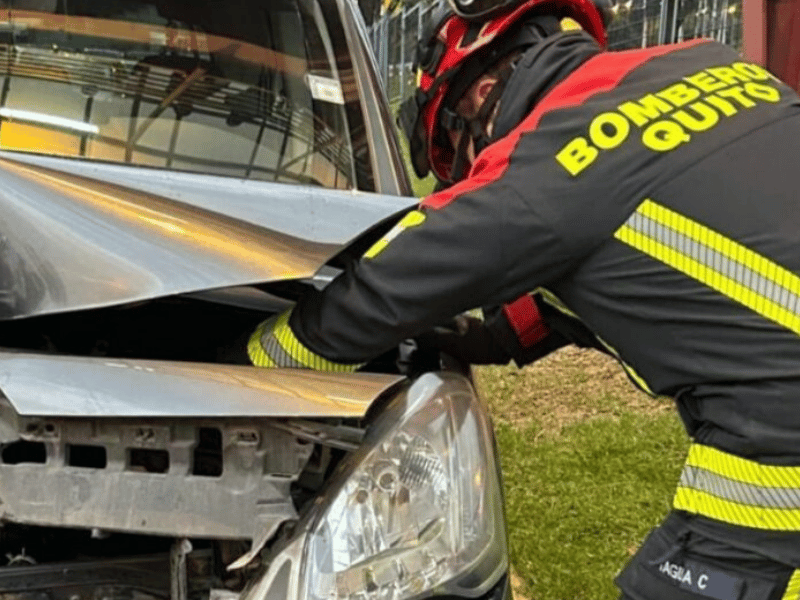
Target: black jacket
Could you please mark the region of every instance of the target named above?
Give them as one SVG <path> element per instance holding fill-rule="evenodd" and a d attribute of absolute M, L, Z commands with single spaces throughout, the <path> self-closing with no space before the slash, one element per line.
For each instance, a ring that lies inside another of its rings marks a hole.
<path fill-rule="evenodd" d="M 539 290 L 553 309 L 581 319 L 606 349 L 620 357 L 633 378 L 650 393 L 675 396 L 687 427 L 699 442 L 768 461 L 779 455 L 800 455 L 800 222 L 800 101 L 793 91 L 722 44 L 702 41 L 624 52 L 600 52 L 586 34 L 568 34 L 524 57 L 508 86 L 528 93 L 503 98 L 499 137 L 480 153 L 467 179 L 425 199 L 420 216 L 395 230 L 388 242 L 332 282 L 323 292 L 302 299 L 289 322 L 296 337 L 312 351 L 335 362 L 364 362 L 401 341 L 471 307 L 508 302 L 528 291 Z"/>

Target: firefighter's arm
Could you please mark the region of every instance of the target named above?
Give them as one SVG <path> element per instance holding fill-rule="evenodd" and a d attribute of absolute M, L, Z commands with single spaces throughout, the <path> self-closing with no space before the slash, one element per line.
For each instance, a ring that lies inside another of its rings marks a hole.
<path fill-rule="evenodd" d="M 292 314 L 292 308 L 266 320 L 259 325 L 250 337 L 247 346 L 247 353 L 252 365 L 259 367 L 269 367 L 304 368 L 332 372 L 355 372 L 363 363 L 348 363 L 331 361 L 314 352 L 305 344 L 298 339 L 289 325 L 289 320 Z"/>
<path fill-rule="evenodd" d="M 253 364 L 267 366 L 293 366 L 342 371 L 352 370 L 399 345 L 403 340 L 415 337 L 471 309 L 481 306 L 500 306 L 545 283 L 557 280 L 575 266 L 577 260 L 557 225 L 557 216 L 539 201 L 537 189 L 527 190 L 530 172 L 516 173 L 514 163 L 501 179 L 487 183 L 466 181 L 428 199 L 420 209 L 410 212 L 360 260 L 349 266 L 322 291 L 314 290 L 302 297 L 292 311 L 262 325 L 250 341 L 249 353 Z M 509 182 L 513 181 L 525 187 L 524 194 Z"/>
<path fill-rule="evenodd" d="M 480 247 L 473 232 L 464 232 L 463 238 L 451 231 L 452 240 L 441 240 L 441 221 L 426 231 L 421 223 L 400 233 L 390 240 L 379 242 L 377 248 L 338 277 L 323 291 L 312 291 L 301 299 L 293 310 L 265 321 L 252 336 L 248 345 L 248 354 L 254 365 L 269 367 L 297 367 L 331 371 L 352 371 L 406 339 L 415 337 L 467 310 L 482 304 L 499 304 L 518 295 L 520 290 L 503 290 L 501 274 L 509 271 L 501 263 L 493 242 L 499 236 L 489 235 L 487 247 Z M 461 341 L 451 337 L 452 347 L 472 341 L 475 351 L 482 340 L 493 339 L 493 347 L 523 365 L 563 345 L 558 335 L 548 335 L 537 316 L 526 325 L 521 312 L 515 320 L 508 317 L 514 312 L 509 309 L 500 312 L 486 324 L 486 332 L 468 326 Z M 442 218 L 439 211 L 431 219 Z M 443 229 L 458 228 L 457 224 Z"/>

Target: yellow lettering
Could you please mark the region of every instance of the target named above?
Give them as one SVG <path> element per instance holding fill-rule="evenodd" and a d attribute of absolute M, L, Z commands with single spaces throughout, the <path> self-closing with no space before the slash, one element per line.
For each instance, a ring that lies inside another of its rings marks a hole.
<path fill-rule="evenodd" d="M 751 63 L 738 62 L 733 64 L 732 67 L 737 71 L 755 80 L 767 80 L 773 78 L 770 72 L 758 65 Z"/>
<path fill-rule="evenodd" d="M 729 117 L 735 115 L 738 111 L 733 104 L 716 95 L 712 95 L 704 98 L 704 100 L 722 112 L 724 116 Z"/>
<path fill-rule="evenodd" d="M 750 76 L 737 71 L 730 67 L 713 67 L 706 70 L 720 80 L 729 85 L 739 82 L 748 82 L 752 80 Z"/>
<path fill-rule="evenodd" d="M 703 102 L 696 102 L 689 106 L 699 117 L 699 118 L 689 114 L 686 110 L 679 110 L 671 116 L 687 129 L 697 132 L 708 130 L 719 122 L 719 113 Z"/>
<path fill-rule="evenodd" d="M 677 107 L 681 107 L 697 99 L 700 95 L 700 91 L 694 88 L 692 88 L 683 83 L 677 83 L 659 92 L 657 94 Z"/>
<path fill-rule="evenodd" d="M 663 120 L 654 123 L 644 130 L 642 137 L 642 141 L 645 146 L 655 151 L 663 152 L 672 150 L 682 144 L 690 141 L 691 137 L 679 124 L 672 121 Z"/>
<path fill-rule="evenodd" d="M 652 94 L 650 94 L 637 101 L 628 101 L 618 107 L 620 112 L 633 122 L 636 126 L 641 127 L 647 123 L 672 110 L 672 106 L 668 103 Z"/>
<path fill-rule="evenodd" d="M 752 108 L 756 103 L 744 94 L 744 88 L 741 86 L 736 86 L 724 90 L 720 90 L 717 94 L 726 98 L 731 98 L 737 101 L 743 108 Z"/>
<path fill-rule="evenodd" d="M 699 72 L 684 79 L 704 92 L 711 92 L 722 88 L 726 86 L 726 84 L 716 79 L 706 72 Z"/>
<path fill-rule="evenodd" d="M 569 142 L 562 150 L 557 153 L 555 158 L 564 169 L 573 176 L 577 175 L 594 162 L 600 152 L 595 147 L 591 146 L 585 138 L 581 137 L 577 137 Z"/>
<path fill-rule="evenodd" d="M 744 85 L 744 91 L 751 97 L 765 101 L 775 103 L 780 100 L 780 94 L 779 90 L 769 85 L 751 82 Z"/>
<path fill-rule="evenodd" d="M 722 118 L 734 116 L 743 108 L 753 108 L 759 101 L 778 103 L 782 94 L 778 87 L 763 82 L 774 78 L 767 70 L 757 64 L 738 62 L 727 66 L 711 67 L 690 75 L 660 91 L 646 95 L 636 100 L 625 101 L 617 107 L 617 111 L 600 113 L 593 118 L 585 135 L 576 137 L 567 143 L 555 156 L 556 161 L 573 177 L 581 173 L 595 162 L 601 152 L 617 148 L 630 137 L 631 128 L 635 126 L 642 129 L 641 140 L 644 146 L 656 152 L 667 152 L 691 141 L 693 133 L 704 132 L 716 126 Z"/>
<path fill-rule="evenodd" d="M 589 135 L 593 144 L 603 150 L 610 150 L 620 145 L 628 136 L 630 129 L 630 125 L 629 121 L 619 114 L 609 112 L 600 114 L 593 119 L 589 128 Z"/>

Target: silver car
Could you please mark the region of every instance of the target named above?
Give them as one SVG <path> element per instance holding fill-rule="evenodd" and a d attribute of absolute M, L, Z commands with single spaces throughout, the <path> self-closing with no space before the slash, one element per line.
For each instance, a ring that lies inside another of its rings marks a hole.
<path fill-rule="evenodd" d="M 424 367 L 409 358 L 412 342 L 381 356 L 355 374 L 255 368 L 242 359 L 243 342 L 258 322 L 326 283 L 377 239 L 414 203 L 390 117 L 355 0 L 16 0 L 0 2 L 0 552 L 0 599 L 61 600 L 405 600 L 431 598 L 499 600 L 511 598 L 501 483 L 491 424 L 465 370 L 437 356 Z"/>

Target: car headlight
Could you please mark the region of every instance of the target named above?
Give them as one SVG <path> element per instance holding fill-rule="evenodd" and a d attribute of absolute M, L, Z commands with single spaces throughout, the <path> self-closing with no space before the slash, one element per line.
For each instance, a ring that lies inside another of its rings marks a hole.
<path fill-rule="evenodd" d="M 490 424 L 485 411 L 466 380 L 457 376 L 427 374 L 419 379 L 403 394 L 393 400 L 372 427 L 363 447 L 347 464 L 341 478 L 308 527 L 300 570 L 299 597 L 311 600 L 404 600 L 439 592 L 474 598 L 486 592 L 508 568 L 501 485 Z"/>

